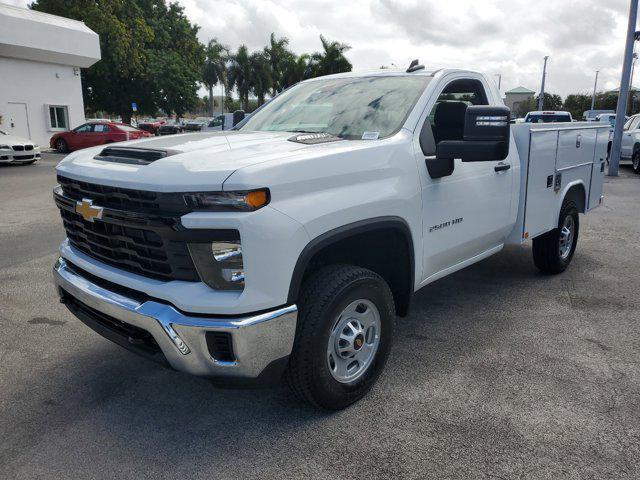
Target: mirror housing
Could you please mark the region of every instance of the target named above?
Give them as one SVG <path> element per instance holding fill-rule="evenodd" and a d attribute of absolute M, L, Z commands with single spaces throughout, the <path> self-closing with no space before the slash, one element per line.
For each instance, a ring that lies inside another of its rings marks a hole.
<path fill-rule="evenodd" d="M 244 110 L 237 110 L 233 112 L 233 116 L 232 125 L 235 126 L 245 118 L 245 114 Z"/>
<path fill-rule="evenodd" d="M 508 156 L 510 139 L 510 109 L 504 106 L 469 106 L 466 110 L 463 140 L 448 140 L 439 142 L 436 147 L 436 158 L 441 159 L 452 159 L 459 158 L 464 162 L 489 161 L 496 161 L 503 160 Z"/>

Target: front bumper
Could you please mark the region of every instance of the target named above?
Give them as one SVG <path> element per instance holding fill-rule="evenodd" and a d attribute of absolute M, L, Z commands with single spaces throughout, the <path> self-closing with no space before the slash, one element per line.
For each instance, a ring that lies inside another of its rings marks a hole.
<path fill-rule="evenodd" d="M 213 377 L 223 381 L 245 380 L 249 382 L 273 379 L 280 376 L 293 346 L 297 320 L 297 307 L 293 305 L 262 313 L 244 316 L 219 316 L 189 315 L 178 310 L 171 305 L 151 298 L 128 294 L 127 289 L 119 290 L 116 285 L 110 287 L 69 264 L 61 257 L 54 266 L 54 281 L 61 299 L 76 316 L 103 336 L 133 351 L 158 357 L 177 370 L 200 376 Z M 227 333 L 231 340 L 232 357 L 225 360 L 216 359 L 212 353 L 209 332 Z M 149 342 L 143 342 L 140 337 L 149 334 L 154 340 Z M 154 347 L 160 351 L 153 353 Z M 136 331 L 135 335 L 131 334 L 132 329 Z"/>
<path fill-rule="evenodd" d="M 15 151 L 11 149 L 4 149 L 0 150 L 0 163 L 23 163 L 36 161 L 41 159 L 41 153 L 39 147 L 31 150 L 25 151 Z"/>

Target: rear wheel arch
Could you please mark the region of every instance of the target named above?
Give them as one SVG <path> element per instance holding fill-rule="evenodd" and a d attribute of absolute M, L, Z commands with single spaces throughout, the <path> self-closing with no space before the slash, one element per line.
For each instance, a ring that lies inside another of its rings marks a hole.
<path fill-rule="evenodd" d="M 586 213 L 587 199 L 587 194 L 584 185 L 580 182 L 577 183 L 575 183 L 568 188 L 563 198 L 561 205 L 567 200 L 573 201 L 577 208 L 579 213 Z"/>
<path fill-rule="evenodd" d="M 378 274 L 388 283 L 393 295 L 397 314 L 403 317 L 407 313 L 414 286 L 414 273 L 415 265 L 414 244 L 410 228 L 405 220 L 400 217 L 388 216 L 364 220 L 345 225 L 329 231 L 317 237 L 307 244 L 299 256 L 292 275 L 288 296 L 288 303 L 295 303 L 298 299 L 302 285 L 309 276 L 324 266 L 332 264 L 347 264 L 366 268 Z"/>

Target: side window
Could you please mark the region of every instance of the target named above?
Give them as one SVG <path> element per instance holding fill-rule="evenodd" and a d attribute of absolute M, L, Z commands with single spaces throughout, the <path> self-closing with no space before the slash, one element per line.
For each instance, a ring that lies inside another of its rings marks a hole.
<path fill-rule="evenodd" d="M 105 133 L 110 131 L 109 127 L 107 125 L 99 124 L 94 126 L 94 130 L 93 131 L 97 133 Z"/>
<path fill-rule="evenodd" d="M 473 105 L 488 105 L 487 95 L 481 81 L 470 79 L 459 79 L 451 82 L 443 89 L 429 115 L 429 119 L 431 123 L 434 137 L 436 145 L 439 141 L 448 140 L 462 140 L 464 131 L 464 120 L 467 107 Z"/>
<path fill-rule="evenodd" d="M 90 124 L 85 124 L 81 126 L 76 128 L 74 131 L 77 133 L 88 133 L 92 131 L 92 127 L 94 127 Z"/>
<path fill-rule="evenodd" d="M 210 122 L 208 126 L 211 127 L 217 127 L 222 125 L 223 123 L 223 118 L 225 117 L 219 116 L 217 117 L 216 117 Z"/>
<path fill-rule="evenodd" d="M 49 128 L 53 130 L 68 130 L 68 106 L 63 106 L 49 105 Z"/>
<path fill-rule="evenodd" d="M 633 118 L 629 128 L 629 130 L 633 130 L 638 129 L 638 128 L 640 121 L 640 116 L 638 116 Z"/>

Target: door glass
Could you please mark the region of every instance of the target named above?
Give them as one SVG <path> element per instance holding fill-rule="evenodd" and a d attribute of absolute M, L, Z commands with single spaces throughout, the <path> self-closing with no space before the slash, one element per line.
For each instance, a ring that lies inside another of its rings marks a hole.
<path fill-rule="evenodd" d="M 75 131 L 77 133 L 88 133 L 92 131 L 92 125 L 88 124 L 86 124 L 76 128 Z"/>
<path fill-rule="evenodd" d="M 473 105 L 488 105 L 487 96 L 484 88 L 481 82 L 477 80 L 468 79 L 454 80 L 446 86 L 439 96 L 429 115 L 429 119 L 432 126 L 434 138 L 436 143 L 445 140 L 463 140 L 466 107 Z"/>

